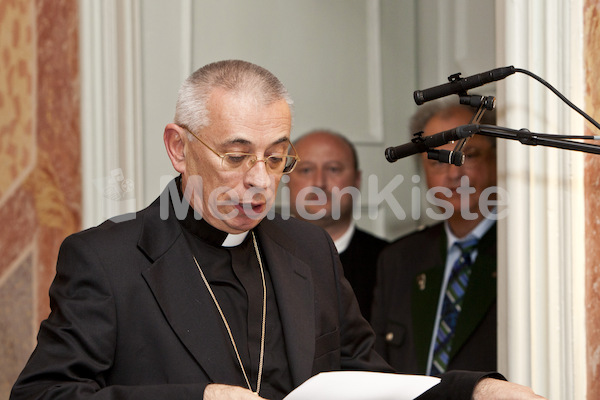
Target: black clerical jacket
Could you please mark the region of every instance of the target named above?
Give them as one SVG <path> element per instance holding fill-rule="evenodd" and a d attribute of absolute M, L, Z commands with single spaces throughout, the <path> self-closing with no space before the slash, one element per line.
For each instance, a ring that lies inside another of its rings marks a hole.
<path fill-rule="evenodd" d="M 191 251 L 170 205 L 163 209 L 171 212 L 161 217 L 161 198 L 123 223 L 108 221 L 99 226 L 68 237 L 61 246 L 55 279 L 50 290 L 52 313 L 41 325 L 37 346 L 13 388 L 10 399 L 143 399 L 202 399 L 204 387 L 211 382 L 245 386 L 228 337 L 223 334 L 221 319 L 193 261 Z M 306 222 L 278 219 L 264 220 L 255 229 L 264 259 L 271 276 L 279 311 L 293 385 L 297 386 L 318 372 L 345 369 L 392 371 L 390 367 L 373 351 L 374 335 L 368 323 L 361 317 L 356 300 L 342 270 L 334 245 L 325 231 Z M 469 398 L 473 386 L 482 374 L 448 375 L 436 389 L 460 398 Z M 162 201 L 169 201 L 163 192 Z"/>

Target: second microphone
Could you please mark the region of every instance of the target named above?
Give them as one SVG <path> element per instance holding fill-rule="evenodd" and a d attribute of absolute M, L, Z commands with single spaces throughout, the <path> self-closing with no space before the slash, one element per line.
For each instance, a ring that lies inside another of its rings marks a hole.
<path fill-rule="evenodd" d="M 472 124 L 468 125 L 463 125 L 453 129 L 437 133 L 432 135 L 415 137 L 410 143 L 408 143 L 394 147 L 390 147 L 385 150 L 385 157 L 387 161 L 391 163 L 403 158 L 416 154 L 428 151 L 430 149 L 444 145 L 450 142 L 462 139 L 476 134 L 479 130 L 479 125 Z"/>

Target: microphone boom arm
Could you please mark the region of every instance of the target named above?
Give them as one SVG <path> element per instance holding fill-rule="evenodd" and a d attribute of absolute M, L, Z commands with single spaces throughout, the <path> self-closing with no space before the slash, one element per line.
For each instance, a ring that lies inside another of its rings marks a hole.
<path fill-rule="evenodd" d="M 539 145 L 542 146 L 582 152 L 594 154 L 600 154 L 600 146 L 595 144 L 582 142 L 576 142 L 571 140 L 565 139 L 552 138 L 553 135 L 549 134 L 534 133 L 525 129 L 517 130 L 491 125 L 480 125 L 475 129 L 477 134 L 507 139 L 516 140 L 525 145 L 535 146 Z M 564 137 L 565 136 L 555 135 L 556 136 Z"/>
<path fill-rule="evenodd" d="M 526 129 L 517 130 L 493 125 L 468 124 L 460 126 L 451 130 L 445 131 L 426 137 L 416 136 L 410 143 L 394 147 L 390 147 L 385 150 L 385 156 L 388 162 L 392 163 L 401 158 L 427 151 L 428 158 L 459 166 L 463 163 L 462 147 L 457 148 L 453 151 L 435 150 L 435 148 L 456 140 L 463 140 L 477 134 L 505 139 L 516 140 L 525 145 L 551 147 L 594 154 L 600 154 L 600 145 L 582 142 L 577 142 L 569 139 L 565 139 L 566 135 L 556 135 L 540 133 L 533 133 Z M 578 136 L 577 139 L 599 139 L 599 136 Z"/>

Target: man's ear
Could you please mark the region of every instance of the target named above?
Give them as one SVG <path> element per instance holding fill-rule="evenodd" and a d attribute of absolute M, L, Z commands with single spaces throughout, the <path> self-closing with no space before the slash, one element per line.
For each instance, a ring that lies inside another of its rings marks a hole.
<path fill-rule="evenodd" d="M 184 136 L 186 133 L 184 129 L 173 123 L 169 123 L 165 128 L 163 138 L 168 156 L 175 170 L 181 174 L 185 173 L 186 164 L 185 163 L 185 151 L 186 139 Z"/>

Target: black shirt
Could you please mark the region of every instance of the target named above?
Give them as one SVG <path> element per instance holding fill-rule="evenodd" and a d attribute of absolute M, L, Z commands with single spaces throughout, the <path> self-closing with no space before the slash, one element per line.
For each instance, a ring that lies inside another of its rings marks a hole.
<path fill-rule="evenodd" d="M 185 219 L 180 221 L 193 254 L 207 279 L 229 325 L 252 389 L 256 391 L 261 341 L 263 294 L 263 287 L 259 264 L 254 249 L 251 232 L 247 235 L 243 243 L 234 247 L 221 247 L 228 233 L 216 229 L 205 221 L 194 219 L 194 211 L 190 208 Z M 293 389 L 276 297 L 265 260 L 262 257 L 267 291 L 267 305 L 264 362 L 260 392 L 260 396 L 271 399 L 281 399 Z M 232 381 L 243 387 L 248 387 L 240 369 L 238 377 L 232 377 Z M 222 356 L 234 358 L 235 364 L 239 364 L 232 345 L 230 353 Z M 223 323 L 222 334 L 228 337 L 227 331 Z M 213 311 L 218 314 L 216 306 Z"/>

